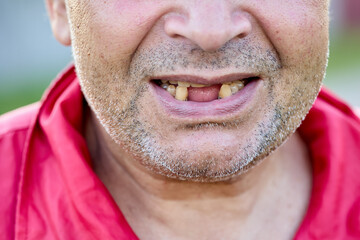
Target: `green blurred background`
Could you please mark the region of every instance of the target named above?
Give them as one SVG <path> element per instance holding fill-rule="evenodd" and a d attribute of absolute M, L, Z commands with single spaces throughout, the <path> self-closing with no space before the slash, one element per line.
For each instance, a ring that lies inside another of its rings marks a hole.
<path fill-rule="evenodd" d="M 0 6 L 0 114 L 39 100 L 52 79 L 68 64 L 72 61 L 70 48 L 63 47 L 53 38 L 48 21 L 43 1 L 13 0 L 1 0 Z M 360 0 L 333 0 L 331 8 L 330 57 L 326 78 L 324 84 L 334 92 L 353 105 L 360 106 Z"/>

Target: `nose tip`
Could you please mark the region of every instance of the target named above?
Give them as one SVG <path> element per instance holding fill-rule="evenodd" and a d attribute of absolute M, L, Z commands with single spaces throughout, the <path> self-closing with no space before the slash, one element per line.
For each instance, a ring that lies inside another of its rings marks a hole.
<path fill-rule="evenodd" d="M 204 7 L 201 9 L 198 8 L 188 14 L 178 14 L 170 16 L 165 20 L 165 31 L 167 35 L 174 38 L 179 37 L 185 38 L 197 45 L 205 51 L 214 51 L 222 47 L 226 43 L 232 39 L 239 37 L 242 38 L 248 35 L 251 31 L 252 27 L 250 21 L 244 13 L 239 11 L 235 12 L 228 11 L 223 7 L 219 9 L 219 7 Z"/>

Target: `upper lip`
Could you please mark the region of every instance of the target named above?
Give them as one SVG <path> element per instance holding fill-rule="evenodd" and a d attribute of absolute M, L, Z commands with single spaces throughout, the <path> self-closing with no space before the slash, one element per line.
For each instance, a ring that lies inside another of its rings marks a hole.
<path fill-rule="evenodd" d="M 253 77 L 259 77 L 259 75 L 258 74 L 248 73 L 242 73 L 238 74 L 231 74 L 219 76 L 206 77 L 202 76 L 190 75 L 171 75 L 157 76 L 151 77 L 151 80 L 158 80 L 173 81 L 177 81 L 193 83 L 201 84 L 206 85 L 223 84 L 223 83 L 235 81 Z"/>

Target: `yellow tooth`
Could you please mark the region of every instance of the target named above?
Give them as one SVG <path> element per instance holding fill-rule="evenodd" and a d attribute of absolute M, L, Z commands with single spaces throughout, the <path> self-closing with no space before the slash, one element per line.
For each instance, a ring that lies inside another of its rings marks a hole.
<path fill-rule="evenodd" d="M 239 88 L 237 84 L 235 83 L 231 83 L 233 84 L 230 84 L 231 93 L 234 94 L 239 91 Z"/>
<path fill-rule="evenodd" d="M 167 83 L 163 83 L 161 86 L 162 88 L 166 90 L 169 86 L 169 84 Z"/>
<path fill-rule="evenodd" d="M 167 80 L 162 80 L 160 81 L 164 84 L 168 82 Z"/>
<path fill-rule="evenodd" d="M 235 84 L 237 84 L 239 90 L 243 89 L 244 87 L 244 82 L 240 80 L 234 81 Z"/>
<path fill-rule="evenodd" d="M 178 86 L 183 87 L 190 87 L 190 83 L 186 82 L 183 82 L 179 81 L 178 84 Z"/>
<path fill-rule="evenodd" d="M 187 87 L 178 86 L 177 88 L 176 86 L 176 95 L 175 97 L 177 100 L 184 101 L 187 99 L 188 95 L 188 91 Z"/>
<path fill-rule="evenodd" d="M 223 84 L 221 87 L 220 92 L 219 90 L 219 95 L 218 95 L 220 99 L 225 98 L 231 96 L 232 94 L 231 90 L 230 85 L 226 84 Z"/>
<path fill-rule="evenodd" d="M 176 89 L 174 85 L 169 85 L 166 90 L 173 96 L 175 97 L 176 93 Z"/>
<path fill-rule="evenodd" d="M 206 85 L 194 83 L 189 84 L 191 85 L 191 87 L 199 88 L 200 87 L 204 87 L 208 85 Z"/>
<path fill-rule="evenodd" d="M 177 85 L 179 83 L 176 81 L 169 81 L 171 85 L 172 84 Z"/>

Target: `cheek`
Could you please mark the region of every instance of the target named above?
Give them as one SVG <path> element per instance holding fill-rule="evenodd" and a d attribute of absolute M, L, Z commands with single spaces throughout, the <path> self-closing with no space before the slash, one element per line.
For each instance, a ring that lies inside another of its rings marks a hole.
<path fill-rule="evenodd" d="M 278 53 L 282 65 L 281 74 L 272 80 L 274 84 L 274 95 L 275 101 L 284 111 L 284 115 L 295 116 L 298 123 L 299 116 L 304 116 L 307 109 L 309 109 L 319 89 L 325 69 L 327 56 L 328 38 L 328 22 L 327 1 L 323 0 L 314 1 L 306 0 L 275 0 L 271 1 L 263 0 L 256 0 L 256 7 L 252 13 L 265 33 L 267 37 Z M 299 111 L 299 115 L 294 113 Z"/>
<path fill-rule="evenodd" d="M 284 65 L 298 64 L 297 61 L 307 61 L 319 53 L 326 55 L 328 36 L 328 22 L 327 1 L 323 0 L 316 1 L 316 3 L 312 0 L 278 0 L 272 1 L 258 0 L 256 4 L 261 7 L 258 8 L 256 14 L 260 25 L 262 26 L 268 37 L 278 52 L 282 60 Z M 297 62 L 292 62 L 295 58 Z"/>
<path fill-rule="evenodd" d="M 106 1 L 90 1 L 89 5 L 91 14 L 90 20 L 87 24 L 91 27 L 91 31 L 94 37 L 96 47 L 104 54 L 106 58 L 116 60 L 128 57 L 135 51 L 155 22 L 161 13 L 162 6 L 160 1 L 132 0 L 110 0 Z"/>

